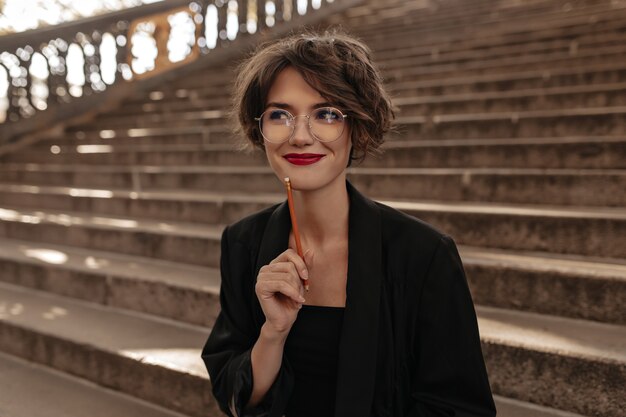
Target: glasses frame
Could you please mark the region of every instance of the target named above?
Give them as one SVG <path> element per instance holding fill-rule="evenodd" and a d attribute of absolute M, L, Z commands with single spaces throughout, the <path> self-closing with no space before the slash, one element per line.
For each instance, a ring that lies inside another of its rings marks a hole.
<path fill-rule="evenodd" d="M 295 133 L 297 125 L 296 119 L 303 116 L 307 118 L 307 123 L 308 131 L 313 138 L 322 143 L 331 143 L 340 139 L 345 129 L 345 123 L 343 123 L 342 129 L 337 138 L 329 141 L 324 141 L 320 139 L 313 133 L 310 118 L 313 113 L 321 109 L 331 109 L 338 112 L 342 117 L 344 121 L 348 118 L 348 115 L 343 113 L 341 110 L 331 106 L 323 106 L 313 109 L 309 114 L 295 115 L 295 116 L 290 112 L 288 110 L 276 107 L 267 109 L 259 116 L 254 118 L 258 123 L 259 130 L 265 141 L 275 144 L 279 144 L 287 142 L 291 140 Z M 270 111 L 274 111 L 279 110 L 286 112 L 290 117 L 290 120 L 293 124 L 290 135 L 284 140 L 280 141 L 274 141 L 270 140 L 264 135 L 262 127 L 262 121 L 264 114 Z"/>

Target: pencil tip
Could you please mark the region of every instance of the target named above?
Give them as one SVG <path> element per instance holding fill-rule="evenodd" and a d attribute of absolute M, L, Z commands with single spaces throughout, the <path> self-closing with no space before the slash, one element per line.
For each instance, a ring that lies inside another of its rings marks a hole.
<path fill-rule="evenodd" d="M 290 178 L 289 177 L 285 177 L 284 180 L 284 182 L 290 182 Z"/>

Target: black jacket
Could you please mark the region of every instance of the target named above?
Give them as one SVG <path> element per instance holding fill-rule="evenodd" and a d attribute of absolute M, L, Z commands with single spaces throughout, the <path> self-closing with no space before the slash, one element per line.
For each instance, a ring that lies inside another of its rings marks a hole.
<path fill-rule="evenodd" d="M 349 256 L 344 323 L 340 342 L 335 417 L 369 417 L 496 416 L 496 411 L 481 350 L 476 316 L 461 260 L 453 240 L 426 223 L 362 196 L 348 181 L 349 201 Z M 202 356 L 211 378 L 213 392 L 222 410 L 230 416 L 258 416 L 281 417 L 287 405 L 294 379 L 288 356 L 284 356 L 277 379 L 260 405 L 250 412 L 242 413 L 253 389 L 250 354 L 265 319 L 254 289 L 258 271 L 287 248 L 290 222 L 287 204 L 283 202 L 246 218 L 226 228 L 222 236 L 220 301 L 222 310 L 203 349 Z"/>

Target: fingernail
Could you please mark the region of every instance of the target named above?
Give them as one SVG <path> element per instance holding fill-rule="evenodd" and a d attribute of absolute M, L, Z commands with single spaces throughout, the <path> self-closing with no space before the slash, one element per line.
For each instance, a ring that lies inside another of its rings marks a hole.
<path fill-rule="evenodd" d="M 306 301 L 301 295 L 299 299 L 301 303 L 307 302 Z"/>
<path fill-rule="evenodd" d="M 304 269 L 303 271 L 302 269 L 302 274 L 303 278 L 308 279 L 309 279 L 308 270 Z"/>

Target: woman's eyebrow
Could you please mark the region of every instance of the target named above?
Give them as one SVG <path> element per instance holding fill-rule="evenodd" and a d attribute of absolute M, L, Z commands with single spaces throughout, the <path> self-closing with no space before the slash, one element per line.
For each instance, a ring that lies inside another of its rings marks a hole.
<path fill-rule="evenodd" d="M 273 102 L 269 102 L 271 103 L 267 103 L 266 109 L 268 107 L 274 107 L 283 108 L 289 110 L 293 110 L 293 106 L 287 103 Z M 327 102 L 320 102 L 322 103 L 317 103 L 310 106 L 310 109 L 313 109 L 321 107 L 330 107 L 334 106 L 331 103 Z"/>

